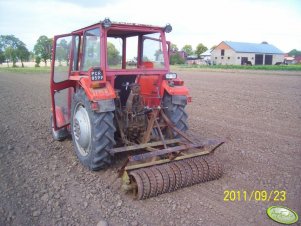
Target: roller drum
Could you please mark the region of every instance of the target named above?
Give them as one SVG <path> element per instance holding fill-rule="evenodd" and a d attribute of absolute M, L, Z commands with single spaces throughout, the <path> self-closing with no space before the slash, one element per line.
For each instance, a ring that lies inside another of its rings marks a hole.
<path fill-rule="evenodd" d="M 222 165 L 218 158 L 211 154 L 210 155 L 202 156 L 175 161 L 160 165 L 156 165 L 131 171 L 129 172 L 131 183 L 135 184 L 135 193 L 137 199 L 144 199 L 160 195 L 161 194 L 174 191 L 180 188 L 189 186 L 208 181 L 217 179 L 221 177 L 223 172 Z"/>

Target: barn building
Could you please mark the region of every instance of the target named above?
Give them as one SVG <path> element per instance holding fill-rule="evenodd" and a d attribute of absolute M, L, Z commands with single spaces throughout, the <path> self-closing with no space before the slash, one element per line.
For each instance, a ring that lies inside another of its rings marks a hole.
<path fill-rule="evenodd" d="M 265 42 L 260 44 L 250 43 L 237 42 L 223 41 L 211 51 L 211 60 L 213 64 L 222 65 L 244 65 L 248 64 L 257 65 L 273 65 L 279 62 L 284 62 L 284 53 L 280 50 L 274 46 Z"/>

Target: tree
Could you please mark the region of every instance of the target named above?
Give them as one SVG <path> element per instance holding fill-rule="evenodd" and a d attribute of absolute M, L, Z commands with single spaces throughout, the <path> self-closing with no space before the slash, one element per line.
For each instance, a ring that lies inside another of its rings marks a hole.
<path fill-rule="evenodd" d="M 178 52 L 178 48 L 176 44 L 171 44 L 170 49 L 171 52 Z"/>
<path fill-rule="evenodd" d="M 182 49 L 182 51 L 186 52 L 187 55 L 190 56 L 188 55 L 193 55 L 193 53 L 194 53 L 191 45 L 185 45 Z"/>
<path fill-rule="evenodd" d="M 35 61 L 35 56 L 33 51 L 30 51 L 29 54 L 29 61 Z"/>
<path fill-rule="evenodd" d="M 3 47 L 2 48 L 1 35 L 0 37 L 0 64 L 1 64 L 5 61 L 5 57 Z"/>
<path fill-rule="evenodd" d="M 7 63 L 8 68 L 9 66 L 9 61 L 11 61 L 13 62 L 13 66 L 16 66 L 17 58 L 16 50 L 17 48 L 17 39 L 12 35 L 1 35 L 0 38 L 0 48 L 4 57 L 4 59 Z"/>
<path fill-rule="evenodd" d="M 5 63 L 5 56 L 4 52 L 0 49 L 0 63 L 1 65 L 4 61 Z"/>
<path fill-rule="evenodd" d="M 108 59 L 108 64 L 111 65 L 116 65 L 121 62 L 121 57 L 119 52 L 116 48 L 115 45 L 109 42 L 107 43 Z"/>
<path fill-rule="evenodd" d="M 4 54 L 7 62 L 7 66 L 9 67 L 9 61 L 12 61 L 13 63 L 13 67 L 16 67 L 17 57 L 17 50 L 10 46 L 9 46 L 5 48 Z"/>
<path fill-rule="evenodd" d="M 26 61 L 30 60 L 29 59 L 29 56 L 30 54 L 28 50 L 25 45 L 22 45 L 18 47 L 17 51 L 17 55 L 21 62 L 23 68 L 24 66 L 23 62 Z"/>
<path fill-rule="evenodd" d="M 185 62 L 185 60 L 181 57 L 179 53 L 174 53 L 176 54 L 172 54 L 170 57 L 170 63 L 171 65 L 180 64 L 184 64 Z"/>
<path fill-rule="evenodd" d="M 296 57 L 297 56 L 301 56 L 301 51 L 299 51 L 295 49 L 291 50 L 288 54 L 290 56 Z"/>
<path fill-rule="evenodd" d="M 53 39 L 46 37 L 48 36 L 43 35 L 42 36 L 41 35 L 37 41 L 36 45 L 34 47 L 34 51 L 36 56 L 39 56 L 44 62 L 46 67 L 47 65 L 47 60 L 50 60 L 51 58 L 52 40 Z"/>
<path fill-rule="evenodd" d="M 201 43 L 197 45 L 195 53 L 199 58 L 201 54 L 208 50 L 208 48 Z"/>
<path fill-rule="evenodd" d="M 36 65 L 35 63 L 35 67 L 40 67 L 40 64 L 41 60 L 40 56 L 36 56 L 35 61 Z"/>
<path fill-rule="evenodd" d="M 0 63 L 1 65 L 4 61 L 5 63 L 5 56 L 2 40 L 2 36 L 0 36 Z"/>
<path fill-rule="evenodd" d="M 56 50 L 56 60 L 60 61 L 59 62 L 59 65 L 62 66 L 62 61 L 66 61 L 67 63 L 67 67 L 69 64 L 69 51 L 70 43 L 66 43 L 68 42 L 64 39 L 62 39 L 58 45 L 57 43 Z"/>
<path fill-rule="evenodd" d="M 8 67 L 9 65 L 9 61 L 13 62 L 13 67 L 16 67 L 16 62 L 19 60 L 21 60 L 22 64 L 22 68 L 24 66 L 23 63 L 23 61 L 27 60 L 29 53 L 27 49 L 25 44 L 20 40 L 13 35 L 1 35 L 0 38 L 0 51 L 2 55 L 2 58 L 1 63 L 2 61 L 4 56 L 4 60 L 6 60 Z"/>

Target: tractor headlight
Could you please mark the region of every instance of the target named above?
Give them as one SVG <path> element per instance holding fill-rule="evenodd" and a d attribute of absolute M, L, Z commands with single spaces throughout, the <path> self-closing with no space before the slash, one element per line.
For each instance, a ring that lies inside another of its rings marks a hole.
<path fill-rule="evenodd" d="M 165 77 L 167 79 L 176 79 L 177 78 L 177 74 L 176 73 L 172 73 L 170 72 L 166 74 Z"/>

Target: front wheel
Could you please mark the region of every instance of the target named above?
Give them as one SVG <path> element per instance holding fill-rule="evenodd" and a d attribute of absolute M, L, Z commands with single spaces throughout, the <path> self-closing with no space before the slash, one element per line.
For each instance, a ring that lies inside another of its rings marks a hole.
<path fill-rule="evenodd" d="M 79 89 L 74 95 L 72 103 L 71 128 L 71 132 L 73 141 L 74 149 L 78 158 L 82 164 L 92 170 L 99 170 L 105 168 L 110 165 L 112 160 L 109 151 L 115 145 L 114 134 L 116 130 L 113 121 L 114 116 L 113 112 L 109 112 L 97 113 L 91 110 L 90 102 L 86 96 L 83 89 Z"/>

